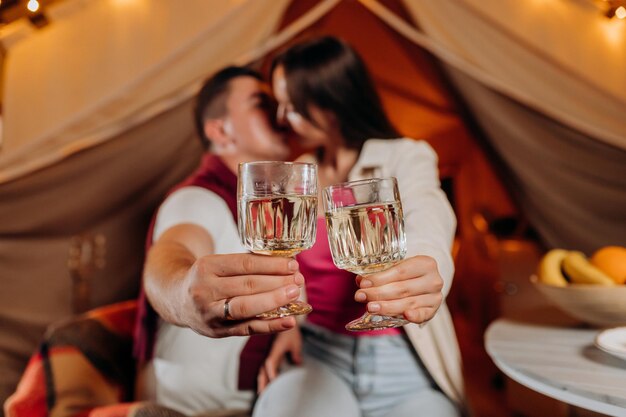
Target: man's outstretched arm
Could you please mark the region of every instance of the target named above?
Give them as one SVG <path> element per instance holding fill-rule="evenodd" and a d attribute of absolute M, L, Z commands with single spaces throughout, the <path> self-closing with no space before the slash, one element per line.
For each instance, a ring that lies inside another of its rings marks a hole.
<path fill-rule="evenodd" d="M 298 270 L 298 263 L 293 259 L 250 254 L 213 254 L 214 248 L 212 237 L 204 228 L 193 224 L 179 224 L 168 229 L 161 235 L 149 251 L 144 270 L 144 288 L 150 303 L 164 320 L 180 326 L 188 327 L 201 334 L 212 337 L 269 333 L 286 330 L 295 326 L 295 319 L 290 317 L 268 320 L 257 319 L 256 315 L 274 309 L 297 299 L 305 280 Z M 230 318 L 224 317 L 224 304 L 229 299 Z"/>

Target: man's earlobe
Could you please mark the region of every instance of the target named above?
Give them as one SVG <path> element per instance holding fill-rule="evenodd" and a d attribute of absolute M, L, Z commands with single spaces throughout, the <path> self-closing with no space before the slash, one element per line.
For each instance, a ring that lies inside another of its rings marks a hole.
<path fill-rule="evenodd" d="M 205 135 L 209 138 L 214 145 L 219 146 L 223 142 L 227 140 L 223 127 L 224 121 L 219 119 L 211 119 L 204 122 L 204 131 Z"/>
<path fill-rule="evenodd" d="M 219 154 L 225 154 L 235 152 L 236 148 L 235 141 L 233 137 L 233 130 L 232 123 L 227 119 L 212 119 L 210 120 L 206 120 L 204 124 L 204 130 L 206 135 L 210 140 L 212 142 L 214 151 Z"/>

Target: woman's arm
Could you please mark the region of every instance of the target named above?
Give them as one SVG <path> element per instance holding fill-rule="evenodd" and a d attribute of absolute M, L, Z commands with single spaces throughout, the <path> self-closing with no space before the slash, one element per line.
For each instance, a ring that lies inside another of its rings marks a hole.
<path fill-rule="evenodd" d="M 422 323 L 431 319 L 441 304 L 451 285 L 454 269 L 451 251 L 456 221 L 449 203 L 439 184 L 436 155 L 427 144 L 407 140 L 398 142 L 397 149 L 394 149 L 386 171 L 391 171 L 398 180 L 404 215 L 405 231 L 407 238 L 407 258 L 386 271 L 358 278 L 359 289 L 355 295 L 355 300 L 368 303 L 367 308 L 370 313 L 395 316 L 402 315 L 408 320 L 415 323 Z"/>

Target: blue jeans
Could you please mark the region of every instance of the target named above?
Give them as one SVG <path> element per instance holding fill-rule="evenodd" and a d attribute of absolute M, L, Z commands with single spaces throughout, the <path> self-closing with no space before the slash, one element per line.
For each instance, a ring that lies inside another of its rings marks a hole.
<path fill-rule="evenodd" d="M 254 409 L 253 417 L 294 417 L 298 416 L 309 417 L 340 416 L 345 417 L 402 417 L 406 416 L 457 417 L 461 414 L 451 401 L 437 389 L 404 335 L 352 337 L 338 334 L 310 324 L 305 324 L 302 328 L 304 347 L 303 352 L 304 364 L 287 370 L 268 386 L 259 398 Z"/>

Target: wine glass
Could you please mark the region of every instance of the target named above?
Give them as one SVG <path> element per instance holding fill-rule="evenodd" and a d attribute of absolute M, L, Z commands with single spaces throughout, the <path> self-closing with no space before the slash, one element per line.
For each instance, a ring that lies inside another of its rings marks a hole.
<path fill-rule="evenodd" d="M 315 241 L 317 222 L 317 165 L 309 163 L 264 161 L 239 164 L 238 187 L 238 228 L 241 241 L 246 248 L 254 253 L 275 256 L 291 257 L 311 247 Z M 271 311 L 259 315 L 260 318 L 275 318 L 309 313 L 313 308 L 308 304 L 300 301 L 295 301 Z"/>
<path fill-rule="evenodd" d="M 406 253 L 406 241 L 401 202 L 396 178 L 376 178 L 349 182 L 324 188 L 323 196 L 328 237 L 334 263 L 339 268 L 364 276 L 386 270 L 403 259 Z M 363 316 L 346 324 L 346 330 L 359 331 L 399 327 L 409 323 L 403 317 L 372 315 L 366 312 Z"/>

